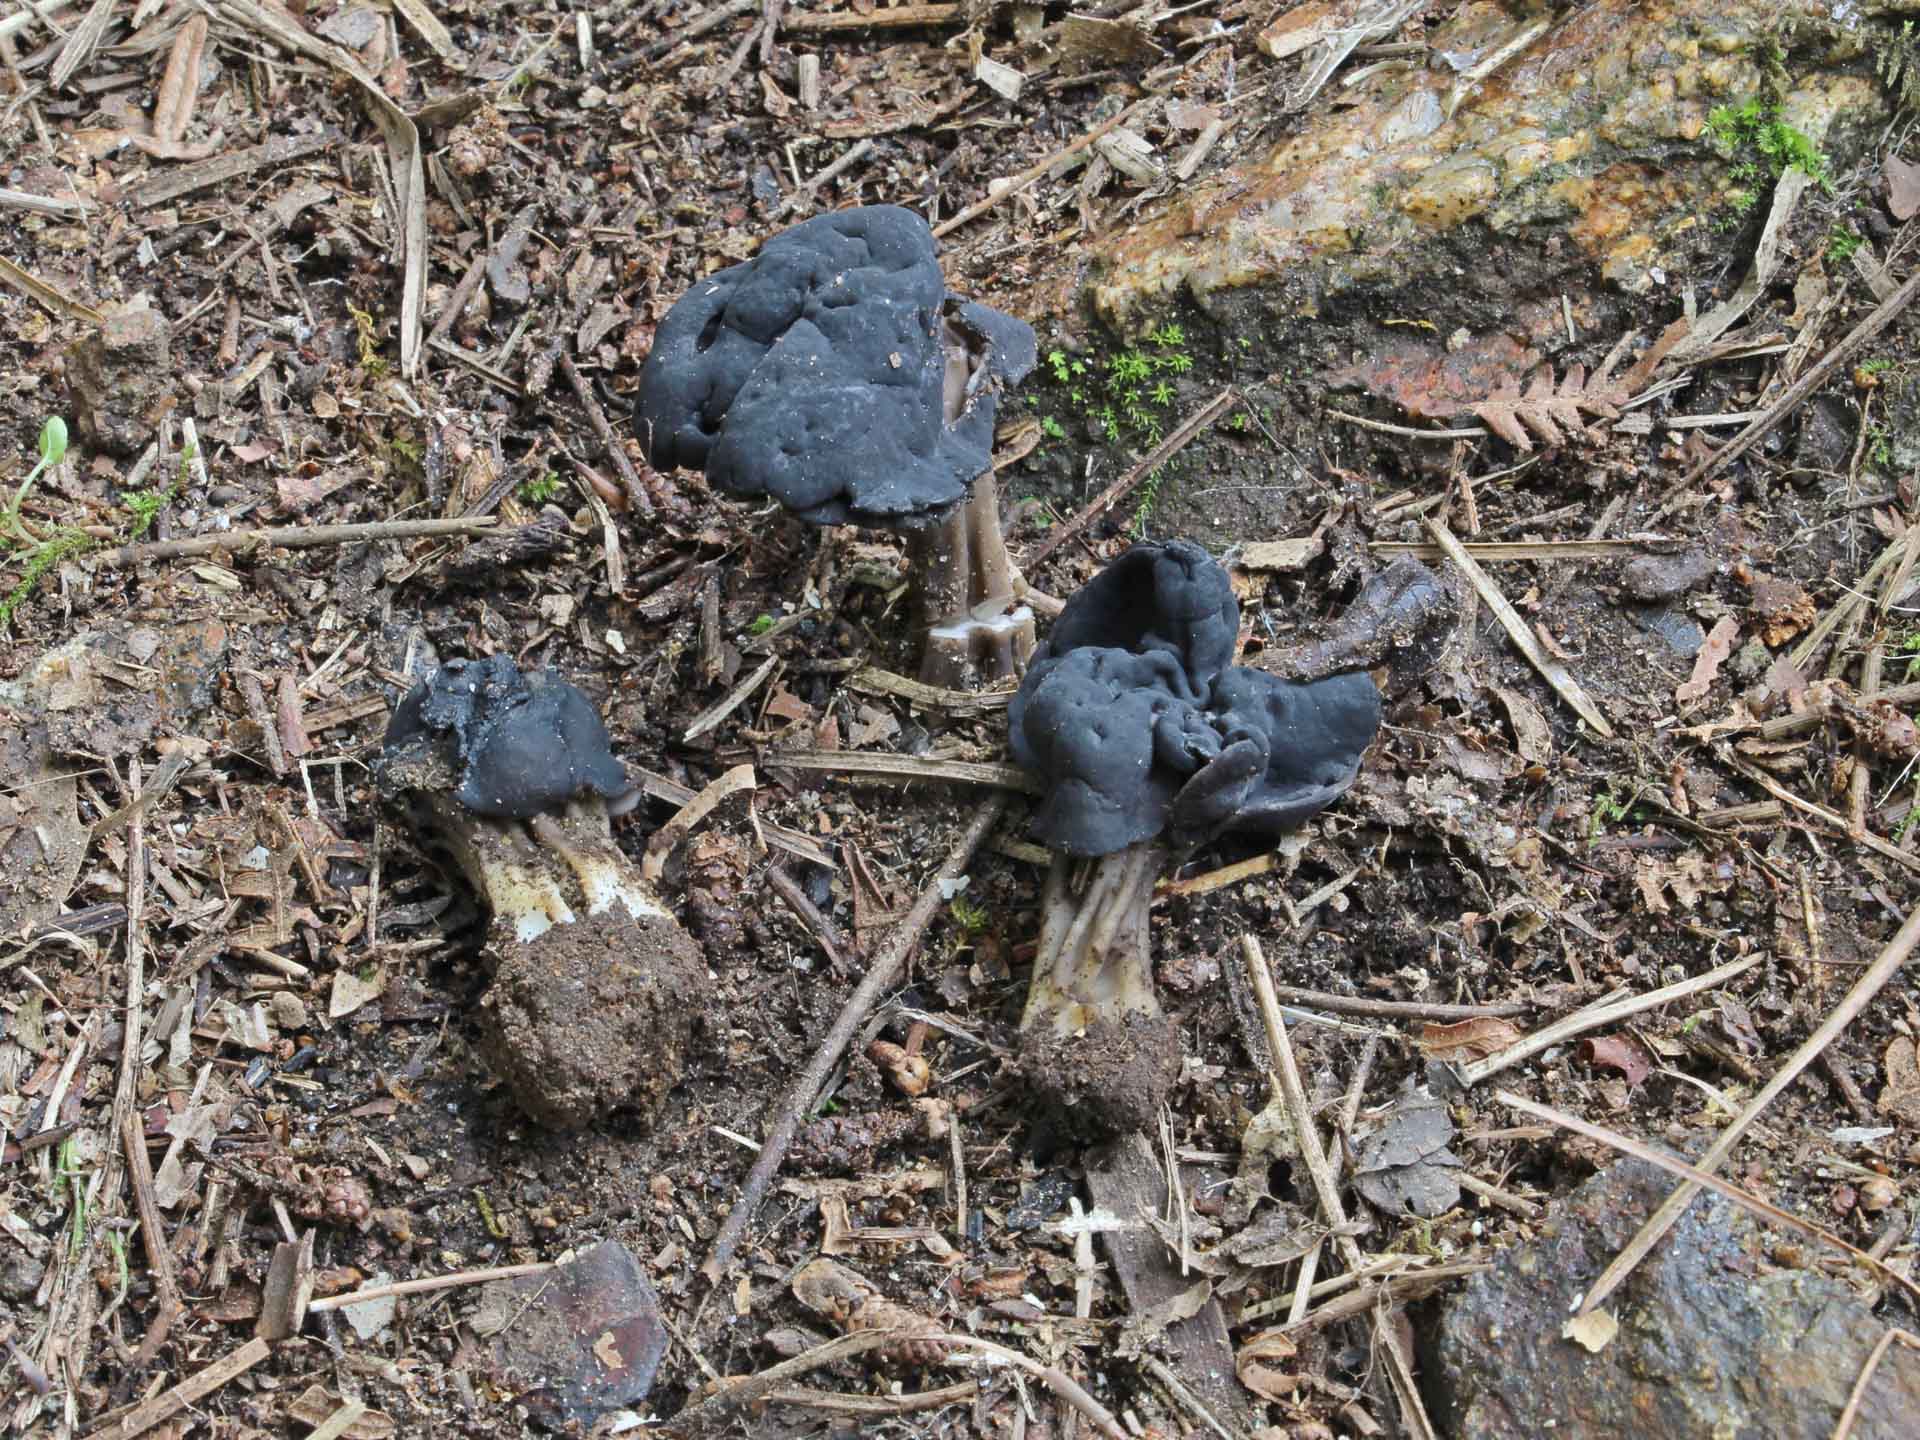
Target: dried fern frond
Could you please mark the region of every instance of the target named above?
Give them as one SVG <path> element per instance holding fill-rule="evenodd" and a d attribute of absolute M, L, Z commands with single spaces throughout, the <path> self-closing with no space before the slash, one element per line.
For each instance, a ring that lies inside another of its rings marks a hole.
<path fill-rule="evenodd" d="M 1534 437 L 1551 446 L 1589 437 L 1584 416 L 1610 420 L 1619 418 L 1621 409 L 1643 388 L 1670 351 L 1690 332 L 1689 322 L 1682 318 L 1670 324 L 1626 373 L 1618 378 L 1613 373 L 1639 331 L 1623 334 L 1590 377 L 1580 364 L 1571 365 L 1557 386 L 1550 365 L 1540 369 L 1523 392 L 1519 380 L 1508 376 L 1484 399 L 1468 407 L 1495 434 L 1522 451 L 1532 451 Z"/>
<path fill-rule="evenodd" d="M 1629 398 L 1624 388 L 1597 373 L 1590 382 L 1582 365 L 1571 366 L 1557 387 L 1550 366 L 1541 369 L 1523 393 L 1517 380 L 1508 377 L 1486 398 L 1470 408 L 1494 433 L 1521 451 L 1532 451 L 1534 435 L 1549 445 L 1563 444 L 1570 438 L 1587 438 L 1582 412 L 1601 418 L 1618 418 L 1620 404 Z"/>

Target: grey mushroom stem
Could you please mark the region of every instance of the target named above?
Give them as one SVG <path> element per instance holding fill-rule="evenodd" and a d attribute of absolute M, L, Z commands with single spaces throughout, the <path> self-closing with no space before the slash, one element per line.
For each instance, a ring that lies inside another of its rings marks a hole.
<path fill-rule="evenodd" d="M 998 487 L 991 467 L 975 479 L 967 498 L 943 517 L 913 534 L 910 549 L 918 589 L 920 616 L 926 637 L 921 675 L 924 683 L 958 689 L 974 677 L 990 681 L 1021 675 L 1035 643 L 1033 611 L 1021 602 L 1026 588 L 1008 553 L 1000 521 Z M 945 419 L 950 426 L 958 422 L 988 378 L 981 342 L 948 317 L 944 323 L 946 363 L 943 388 Z"/>
<path fill-rule="evenodd" d="M 1042 897 L 1042 926 L 1022 1027 L 1029 1032 L 1048 1027 L 1061 1038 L 1081 1034 L 1100 1020 L 1123 1022 L 1128 1015 L 1156 1017 L 1161 1013 L 1152 984 L 1149 913 L 1153 887 L 1168 858 L 1167 848 L 1156 840 L 1130 846 L 1096 860 L 1084 887 L 1076 895 L 1072 877 L 1078 862 L 1055 855 Z"/>
<path fill-rule="evenodd" d="M 975 481 L 970 496 L 944 518 L 912 534 L 910 549 L 925 637 L 921 678 L 926 684 L 961 689 L 972 677 L 992 681 L 1021 674 L 1035 644 L 1033 610 L 1019 601 L 1024 587 L 1012 564 L 1001 529 L 996 479 L 990 470 Z"/>

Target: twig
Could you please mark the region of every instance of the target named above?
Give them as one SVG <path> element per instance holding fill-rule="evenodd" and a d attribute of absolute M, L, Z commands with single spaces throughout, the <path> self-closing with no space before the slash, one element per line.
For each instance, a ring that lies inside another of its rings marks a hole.
<path fill-rule="evenodd" d="M 1475 1085 L 1571 1037 L 1616 1022 L 1627 1017 L 1718 986 L 1757 966 L 1764 957 L 1758 953 L 1730 961 L 1704 974 L 1639 995 L 1611 996 L 1551 1023 L 1496 1054 L 1460 1067 L 1461 1080 L 1468 1086 Z"/>
<path fill-rule="evenodd" d="M 834 1412 L 845 1415 L 885 1417 L 967 1403 L 979 1393 L 979 1381 L 967 1380 L 958 1384 L 927 1391 L 877 1395 L 811 1390 L 804 1387 L 784 1387 L 765 1393 L 767 1403 Z"/>
<path fill-rule="evenodd" d="M 843 941 L 832 921 L 816 907 L 800 886 L 784 868 L 776 865 L 769 868 L 767 878 L 770 887 L 784 902 L 820 947 L 834 973 L 844 975 L 848 967 Z"/>
<path fill-rule="evenodd" d="M 1717 1177 L 1642 1142 L 1592 1124 L 1572 1114 L 1533 1102 L 1508 1091 L 1496 1091 L 1493 1098 L 1513 1109 L 1611 1147 L 1621 1153 L 1656 1166 L 1699 1187 L 1704 1186 L 1758 1217 L 1843 1252 L 1873 1273 L 1881 1282 L 1901 1289 L 1913 1300 L 1920 1301 L 1920 1285 L 1825 1229 L 1765 1201 Z"/>
<path fill-rule="evenodd" d="M 1422 1020 L 1444 1023 L 1484 1018 L 1511 1018 L 1529 1013 L 1533 1007 L 1521 1002 L 1475 1005 L 1375 1000 L 1337 995 L 1299 987 L 1274 985 L 1273 990 L 1278 1000 L 1284 1004 L 1315 1008 L 1333 1013 L 1383 1019 Z"/>
<path fill-rule="evenodd" d="M 959 878 L 1005 807 L 1005 798 L 996 792 L 986 798 L 903 920 L 897 926 L 778 1109 L 739 1196 L 716 1237 L 700 1272 L 712 1287 L 717 1285 L 782 1160 L 801 1122 L 854 1034 L 880 997 L 895 982 L 944 899 L 942 882 Z"/>
<path fill-rule="evenodd" d="M 1700 1158 L 1699 1167 L 1703 1173 L 1717 1169 L 1758 1116 L 1844 1031 L 1906 963 L 1920 939 L 1920 907 L 1915 907 L 1902 926 L 1832 1012 L 1753 1098 Z M 1586 1314 L 1605 1301 L 1644 1256 L 1657 1244 L 1695 1195 L 1699 1186 L 1689 1183 L 1678 1188 L 1646 1222 L 1635 1237 L 1606 1268 L 1587 1293 L 1579 1313 Z"/>
<path fill-rule="evenodd" d="M 542 1273 L 556 1268 L 553 1261 L 487 1268 L 377 1285 L 314 1300 L 307 1307 L 307 1314 L 323 1313 L 376 1299 L 433 1292 Z"/>
<path fill-rule="evenodd" d="M 1717 452 L 1692 467 L 1663 498 L 1660 514 L 1672 509 L 1681 495 L 1695 483 L 1739 457 L 1821 385 L 1840 366 L 1879 335 L 1920 292 L 1920 270 L 1909 279 L 1796 380 L 1763 413 Z"/>
<path fill-rule="evenodd" d="M 1683 547 L 1685 541 L 1668 537 L 1643 536 L 1629 539 L 1609 539 L 1597 538 L 1548 541 L 1494 541 L 1459 544 L 1461 550 L 1478 562 L 1545 562 L 1594 559 L 1628 555 L 1673 553 Z M 1368 543 L 1368 553 L 1385 557 L 1408 555 L 1424 559 L 1438 558 L 1452 553 L 1443 545 L 1418 542 L 1376 541 Z M 1446 496 L 1428 497 L 1436 503 Z M 1530 517 L 1528 523 L 1535 523 L 1538 517 Z"/>
<path fill-rule="evenodd" d="M 1243 933 L 1240 944 L 1258 1002 L 1275 1068 L 1273 1077 L 1289 1111 L 1301 1155 L 1309 1171 L 1323 1215 L 1349 1268 L 1357 1271 L 1366 1263 L 1352 1234 L 1347 1232 L 1347 1219 L 1340 1195 L 1337 1176 L 1325 1153 L 1280 1012 L 1268 966 L 1257 938 Z"/>
<path fill-rule="evenodd" d="M 939 26 L 963 19 L 965 6 L 951 3 L 922 3 L 876 8 L 865 14 L 856 11 L 782 14 L 779 21 L 780 29 L 787 33 L 823 33 L 861 29 L 895 29 Z"/>
<path fill-rule="evenodd" d="M 1862 845 L 1910 870 L 1920 871 L 1920 859 L 1870 831 L 1855 833 L 1843 816 L 1798 795 L 1756 768 L 1737 758 L 1726 747 L 1716 747 L 1722 761 L 1783 803 L 1823 822 L 1836 836 Z"/>
<path fill-rule="evenodd" d="M 730 691 L 704 710 L 691 721 L 683 734 L 682 743 L 689 743 L 715 729 L 770 678 L 779 661 L 777 656 L 770 656 L 752 672 L 737 683 Z"/>
<path fill-rule="evenodd" d="M 1883 1333 L 1864 1364 L 1834 1429 L 1831 1440 L 1848 1440 L 1863 1404 L 1869 1383 L 1890 1346 L 1897 1341 L 1909 1349 L 1920 1351 L 1920 1338 L 1903 1329 L 1893 1328 Z"/>
<path fill-rule="evenodd" d="M 571 356 L 563 352 L 559 357 L 558 364 L 587 417 L 599 442 L 619 473 L 631 504 L 641 516 L 651 516 L 656 508 L 654 499 L 647 491 L 624 446 L 613 432 L 600 405 L 577 368 Z"/>
<path fill-rule="evenodd" d="M 824 167 L 787 195 L 781 206 L 782 213 L 792 210 L 810 200 L 818 189 L 836 178 L 873 151 L 872 138 L 863 138 L 839 157 Z"/>
<path fill-rule="evenodd" d="M 1613 737 L 1612 727 L 1566 668 L 1547 654 L 1514 607 L 1446 526 L 1429 517 L 1425 526 L 1446 555 L 1465 575 L 1481 598 L 1489 606 L 1516 645 L 1556 692 L 1596 733 L 1608 739 Z"/>
<path fill-rule="evenodd" d="M 1079 152 L 1135 116 L 1159 97 L 1150 96 L 1135 103 L 1015 176 L 1003 186 L 933 228 L 935 238 L 941 238 L 1018 193 L 1050 171 L 1061 161 Z"/>
<path fill-rule="evenodd" d="M 1230 385 L 1184 421 L 1159 444 L 1071 519 L 1051 531 L 1038 547 L 1022 560 L 1022 569 L 1032 570 L 1062 545 L 1079 534 L 1140 483 L 1144 478 L 1162 465 L 1240 399 L 1238 392 Z"/>
<path fill-rule="evenodd" d="M 1370 430 L 1410 438 L 1429 440 L 1449 440 L 1483 438 L 1490 433 L 1485 427 L 1462 427 L 1442 429 L 1425 429 L 1379 421 L 1336 409 L 1329 408 L 1325 413 L 1339 420 Z"/>
<path fill-rule="evenodd" d="M 650 44 L 643 53 L 647 60 L 655 59 L 739 16 L 749 13 L 759 4 L 761 0 L 727 0 L 722 4 L 686 25 L 670 31 L 665 37 Z"/>
<path fill-rule="evenodd" d="M 158 1395 L 135 1406 L 118 1419 L 89 1433 L 85 1440 L 132 1440 L 180 1411 L 226 1385 L 268 1357 L 272 1348 L 266 1340 L 256 1337 L 184 1380 Z"/>
<path fill-rule="evenodd" d="M 78 202 L 47 197 L 0 187 L 0 208 L 8 208 L 67 218 L 77 218 L 87 214 L 86 207 Z"/>
<path fill-rule="evenodd" d="M 1498 1207 L 1528 1219 L 1537 1219 L 1543 1214 L 1543 1207 L 1481 1179 L 1469 1172 L 1463 1170 L 1454 1173 L 1454 1178 L 1462 1188 Z"/>
<path fill-rule="evenodd" d="M 1219 1421 L 1205 1404 L 1165 1362 L 1149 1354 L 1142 1354 L 1141 1362 L 1145 1369 L 1161 1383 L 1179 1404 L 1186 1408 L 1208 1428 L 1224 1440 L 1236 1440 L 1235 1434 Z"/>
<path fill-rule="evenodd" d="M 488 256 L 484 251 L 473 258 L 461 279 L 448 297 L 428 337 L 428 347 L 433 348 L 445 341 L 453 326 L 467 306 L 485 273 Z"/>
<path fill-rule="evenodd" d="M 879 776 L 912 781 L 952 781 L 991 786 L 1034 794 L 1044 793 L 1044 786 L 1040 780 L 1017 765 L 949 760 L 853 751 L 770 751 L 761 757 L 765 766 Z"/>
<path fill-rule="evenodd" d="M 1430 1294 L 1454 1280 L 1484 1273 L 1493 1267 L 1486 1263 L 1459 1263 L 1394 1275 L 1364 1283 L 1311 1312 L 1302 1319 L 1278 1327 L 1277 1334 L 1291 1335 L 1366 1314 L 1383 1301 L 1404 1303 Z"/>
<path fill-rule="evenodd" d="M 136 543 L 101 552 L 89 558 L 96 565 L 123 567 L 155 560 L 203 556 L 224 552 L 239 554 L 260 547 L 305 548 L 383 540 L 470 535 L 486 532 L 498 524 L 494 516 L 470 518 L 403 520 L 334 525 L 270 527 L 176 540 Z"/>
<path fill-rule="evenodd" d="M 799 832 L 761 820 L 758 825 L 769 846 L 811 863 L 831 870 L 836 868 L 834 857 L 811 838 Z M 695 791 L 668 778 L 635 766 L 629 766 L 629 772 L 649 798 L 676 805 L 683 805 L 694 799 Z"/>
<path fill-rule="evenodd" d="M 756 777 L 751 764 L 742 764 L 730 768 L 702 789 L 648 839 L 642 862 L 642 876 L 649 884 L 658 882 L 670 853 L 721 801 L 740 791 L 753 791 L 756 787 Z"/>
<path fill-rule="evenodd" d="M 1006 709 L 1012 700 L 1013 690 L 963 691 L 933 686 L 900 674 L 867 665 L 851 674 L 846 682 L 849 688 L 869 694 L 897 697 L 914 704 L 955 714 L 984 713 Z"/>
<path fill-rule="evenodd" d="M 1389 1378 L 1400 1408 L 1403 1427 L 1413 1440 L 1437 1440 L 1437 1434 L 1427 1413 L 1412 1371 L 1411 1360 L 1404 1347 L 1385 1300 L 1374 1309 L 1372 1331 L 1376 1349 L 1385 1351 Z"/>

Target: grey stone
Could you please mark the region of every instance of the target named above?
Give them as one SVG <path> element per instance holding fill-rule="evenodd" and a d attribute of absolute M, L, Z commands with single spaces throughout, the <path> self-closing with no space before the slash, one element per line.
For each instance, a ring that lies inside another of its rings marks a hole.
<path fill-rule="evenodd" d="M 74 406 L 75 432 L 82 443 L 121 456 L 135 456 L 152 438 L 159 402 L 173 383 L 170 327 L 164 315 L 150 308 L 129 306 L 110 314 L 100 328 L 69 348 L 67 373 Z"/>
<path fill-rule="evenodd" d="M 1535 1239 L 1508 1252 L 1445 1305 L 1425 1368 L 1436 1418 L 1456 1440 L 1621 1440 L 1621 1436 L 1687 1440 L 1736 1435 L 1742 1440 L 1827 1440 L 1869 1353 L 1887 1327 L 1843 1282 L 1817 1271 L 1774 1268 L 1767 1238 L 1749 1213 L 1712 1194 L 1699 1197 L 1605 1307 L 1619 1322 L 1618 1334 L 1595 1355 L 1561 1334 L 1587 1288 L 1674 1186 L 1673 1177 L 1645 1162 L 1627 1161 L 1600 1174 L 1553 1207 Z M 1883 1356 L 1853 1431 L 1856 1440 L 1909 1440 L 1920 1416 L 1920 1356 L 1896 1345 Z"/>

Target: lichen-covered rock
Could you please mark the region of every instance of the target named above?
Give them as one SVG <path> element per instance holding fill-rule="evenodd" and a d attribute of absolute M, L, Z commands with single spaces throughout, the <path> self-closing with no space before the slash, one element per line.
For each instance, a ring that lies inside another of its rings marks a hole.
<path fill-rule="evenodd" d="M 1706 134 L 1710 112 L 1762 94 L 1764 56 L 1780 42 L 1781 7 L 1769 0 L 1595 0 L 1545 27 L 1479 85 L 1462 85 L 1459 73 L 1527 34 L 1541 12 L 1474 0 L 1426 31 L 1427 52 L 1448 64 L 1375 65 L 1333 105 L 1318 105 L 1275 145 L 1169 196 L 1135 223 L 1093 243 L 1087 295 L 1105 319 L 1129 328 L 1183 295 L 1207 304 L 1231 291 L 1261 286 L 1271 315 L 1309 319 L 1340 292 L 1441 281 L 1458 301 L 1454 315 L 1417 311 L 1447 334 L 1485 300 L 1507 296 L 1538 274 L 1542 299 L 1568 288 L 1576 311 L 1594 276 L 1624 291 L 1646 294 L 1689 269 L 1708 214 L 1755 181 L 1737 176 Z M 1788 60 L 1779 118 L 1821 145 L 1848 125 L 1863 138 L 1885 109 L 1867 65 L 1825 66 L 1819 27 L 1810 24 L 1786 38 L 1803 48 Z M 1549 234 L 1572 242 L 1549 252 Z"/>
<path fill-rule="evenodd" d="M 163 400 L 175 380 L 171 357 L 171 329 L 164 315 L 146 306 L 126 306 L 108 315 L 100 329 L 75 343 L 68 351 L 67 377 L 73 400 L 76 435 L 83 443 L 119 456 L 135 456 L 152 438 Z"/>
<path fill-rule="evenodd" d="M 1612 1341 L 1595 1355 L 1561 1334 L 1581 1295 L 1674 1187 L 1673 1177 L 1642 1161 L 1614 1165 L 1555 1206 L 1534 1240 L 1513 1249 L 1446 1304 L 1425 1367 L 1438 1420 L 1454 1440 L 1614 1440 L 1630 1436 L 1764 1440 L 1827 1440 L 1869 1354 L 1887 1326 L 1840 1280 L 1816 1271 L 1775 1268 L 1767 1239 L 1749 1213 L 1710 1193 L 1696 1200 L 1605 1308 L 1620 1324 Z M 1882 1359 L 1853 1431 L 1856 1440 L 1904 1440 L 1914 1434 L 1920 1410 L 1920 1356 L 1894 1345 Z"/>

